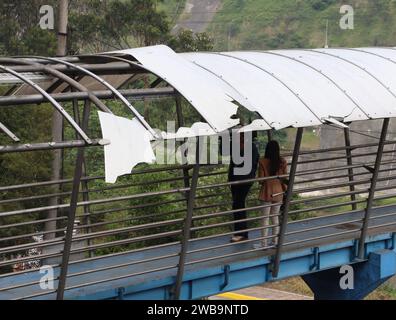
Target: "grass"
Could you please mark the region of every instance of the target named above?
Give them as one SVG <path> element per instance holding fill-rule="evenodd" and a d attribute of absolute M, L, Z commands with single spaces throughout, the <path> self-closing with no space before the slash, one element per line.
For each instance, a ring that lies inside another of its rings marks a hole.
<path fill-rule="evenodd" d="M 284 291 L 311 297 L 313 298 L 313 293 L 310 289 L 300 277 L 295 277 L 284 280 L 272 283 L 265 284 L 264 287 L 282 291 Z M 396 287 L 393 287 L 387 282 L 374 291 L 364 299 L 369 300 L 396 300 Z"/>
<path fill-rule="evenodd" d="M 371 1 L 367 0 L 352 0 L 348 2 L 355 9 L 354 30 L 342 30 L 339 26 L 341 17 L 340 8 L 346 1 L 336 0 L 332 1 L 326 0 L 267 0 L 263 1 L 249 0 L 223 0 L 223 6 L 216 15 L 208 30 L 215 40 L 215 50 L 264 49 L 306 47 L 323 47 L 325 43 L 326 20 L 329 20 L 329 40 L 330 46 L 345 46 L 349 47 L 370 46 L 385 46 L 396 45 L 396 2 L 392 0 Z M 317 3 L 330 3 L 318 8 Z"/>

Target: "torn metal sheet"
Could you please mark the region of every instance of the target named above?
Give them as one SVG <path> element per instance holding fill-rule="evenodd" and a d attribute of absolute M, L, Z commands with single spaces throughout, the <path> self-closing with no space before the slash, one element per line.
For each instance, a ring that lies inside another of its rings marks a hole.
<path fill-rule="evenodd" d="M 327 118 L 323 118 L 322 120 L 326 123 L 334 124 L 335 126 L 345 129 L 345 128 L 349 128 L 348 126 L 336 119 L 331 117 Z"/>
<path fill-rule="evenodd" d="M 103 139 L 109 140 L 111 144 L 104 146 L 105 158 L 105 179 L 107 183 L 115 183 L 118 177 L 130 173 L 134 167 L 140 163 L 146 163 L 151 164 L 155 162 L 156 158 L 150 142 L 152 136 L 137 119 L 131 120 L 111 114 L 98 111 L 102 131 Z"/>
<path fill-rule="evenodd" d="M 266 122 L 262 119 L 257 119 L 253 121 L 252 122 L 252 123 L 243 127 L 242 128 L 237 131 L 239 132 L 245 132 L 260 131 L 264 131 L 268 130 L 268 126 Z"/>
<path fill-rule="evenodd" d="M 239 124 L 239 119 L 231 119 L 237 112 L 238 106 L 232 102 L 240 100 L 232 88 L 219 79 L 214 75 L 182 57 L 166 46 L 161 45 L 159 46 L 148 47 L 118 51 L 112 53 L 120 53 L 130 55 L 140 62 L 145 69 L 159 76 L 165 81 L 177 89 L 205 119 L 215 131 L 220 132 L 235 126 Z"/>
<path fill-rule="evenodd" d="M 193 124 L 191 128 L 185 127 L 180 127 L 176 133 L 172 133 L 162 132 L 162 137 L 164 140 L 179 139 L 196 137 L 203 136 L 208 136 L 217 135 L 218 133 L 213 130 L 207 123 L 198 122 Z"/>
<path fill-rule="evenodd" d="M 265 71 L 262 67 L 257 65 L 246 57 L 240 57 L 235 53 L 193 53 L 189 54 L 183 54 L 186 58 L 210 70 L 229 83 L 241 93 L 254 108 L 249 111 L 256 111 L 269 125 L 263 130 L 274 129 L 280 129 L 292 126 L 321 125 L 320 121 L 288 87 L 270 73 Z M 246 107 L 246 104 L 241 104 Z"/>

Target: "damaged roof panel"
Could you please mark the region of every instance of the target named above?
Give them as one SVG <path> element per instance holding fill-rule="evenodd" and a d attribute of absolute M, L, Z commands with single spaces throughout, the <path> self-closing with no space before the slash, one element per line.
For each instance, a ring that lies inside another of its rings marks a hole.
<path fill-rule="evenodd" d="M 239 90 L 252 107 L 254 109 L 249 109 L 246 104 L 242 104 L 250 110 L 258 112 L 263 119 L 273 128 L 279 129 L 291 126 L 305 126 L 322 124 L 305 106 L 298 97 L 285 86 L 281 81 L 277 81 L 273 76 L 253 64 L 232 55 L 225 54 L 203 53 L 192 53 L 190 54 L 183 54 L 187 59 L 216 73 L 219 77 Z M 289 116 L 285 117 L 285 110 L 288 111 Z M 271 107 L 277 105 L 276 109 Z"/>
<path fill-rule="evenodd" d="M 118 53 L 128 54 L 132 56 L 140 62 L 142 66 L 160 77 L 172 86 L 184 96 L 217 132 L 221 132 L 240 123 L 238 119 L 231 119 L 237 112 L 238 106 L 231 101 L 235 100 L 238 101 L 238 97 L 233 96 L 234 90 L 230 87 L 226 86 L 215 76 L 183 58 L 166 46 L 162 45 L 158 46 L 141 48 L 118 51 Z"/>

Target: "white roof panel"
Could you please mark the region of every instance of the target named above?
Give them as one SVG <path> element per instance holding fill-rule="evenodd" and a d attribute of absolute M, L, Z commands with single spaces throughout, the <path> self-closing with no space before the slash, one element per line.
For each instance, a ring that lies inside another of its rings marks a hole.
<path fill-rule="evenodd" d="M 221 132 L 240 123 L 238 119 L 231 119 L 231 117 L 237 113 L 238 106 L 231 101 L 240 99 L 234 89 L 228 86 L 214 75 L 207 71 L 188 61 L 176 53 L 166 46 L 162 45 L 158 46 L 141 48 L 124 50 L 118 52 L 131 55 L 141 63 L 143 67 L 161 77 L 167 82 L 176 88 L 196 109 L 217 132 Z"/>
<path fill-rule="evenodd" d="M 396 49 L 394 48 L 385 48 L 377 47 L 371 48 L 367 47 L 369 48 L 355 48 L 355 50 L 360 50 L 358 51 L 366 52 L 380 56 L 381 56 L 389 60 L 390 61 L 396 62 Z"/>
<path fill-rule="evenodd" d="M 162 78 L 180 92 L 218 133 L 238 124 L 239 120 L 231 118 L 237 111 L 236 102 L 261 116 L 262 120 L 246 129 L 266 130 L 270 128 L 280 129 L 287 127 L 307 127 L 333 121 L 349 122 L 361 120 L 396 117 L 396 79 L 393 75 L 396 71 L 396 50 L 392 48 L 385 48 L 290 50 L 214 53 L 199 53 L 177 54 L 165 45 L 119 51 L 117 52 L 133 56 L 147 70 Z"/>
<path fill-rule="evenodd" d="M 266 122 L 274 128 L 279 129 L 291 126 L 306 126 L 322 124 L 317 117 L 309 111 L 300 99 L 280 81 L 277 81 L 275 77 L 258 66 L 242 59 L 232 53 L 228 54 L 204 53 L 192 53 L 190 54 L 183 54 L 183 57 L 217 74 L 219 78 L 228 83 L 238 90 L 245 99 L 253 107 L 252 109 L 245 105 L 249 110 L 258 112 Z M 287 110 L 287 116 L 285 116 L 285 110 Z"/>
<path fill-rule="evenodd" d="M 294 50 L 282 51 L 283 54 L 302 62 L 306 63 L 320 71 L 327 77 L 331 79 L 352 99 L 356 105 L 354 112 L 345 118 L 345 122 L 358 120 L 355 115 L 358 110 L 362 111 L 370 118 L 377 118 L 392 117 L 396 116 L 396 99 L 387 88 L 360 65 L 359 64 L 337 56 L 337 49 L 319 49 L 317 50 Z"/>

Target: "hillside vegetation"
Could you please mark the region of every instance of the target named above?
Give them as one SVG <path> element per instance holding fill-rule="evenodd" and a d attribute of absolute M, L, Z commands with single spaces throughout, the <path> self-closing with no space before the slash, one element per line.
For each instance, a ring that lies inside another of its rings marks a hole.
<path fill-rule="evenodd" d="M 264 49 L 306 47 L 321 47 L 325 46 L 326 21 L 329 20 L 329 43 L 331 47 L 344 46 L 354 47 L 369 46 L 396 46 L 396 0 L 352 0 L 348 1 L 334 0 L 240 0 L 223 0 L 223 6 L 217 13 L 208 30 L 215 41 L 215 50 Z M 339 25 L 341 17 L 340 8 L 344 4 L 349 4 L 353 6 L 355 12 L 354 30 L 342 30 Z"/>

